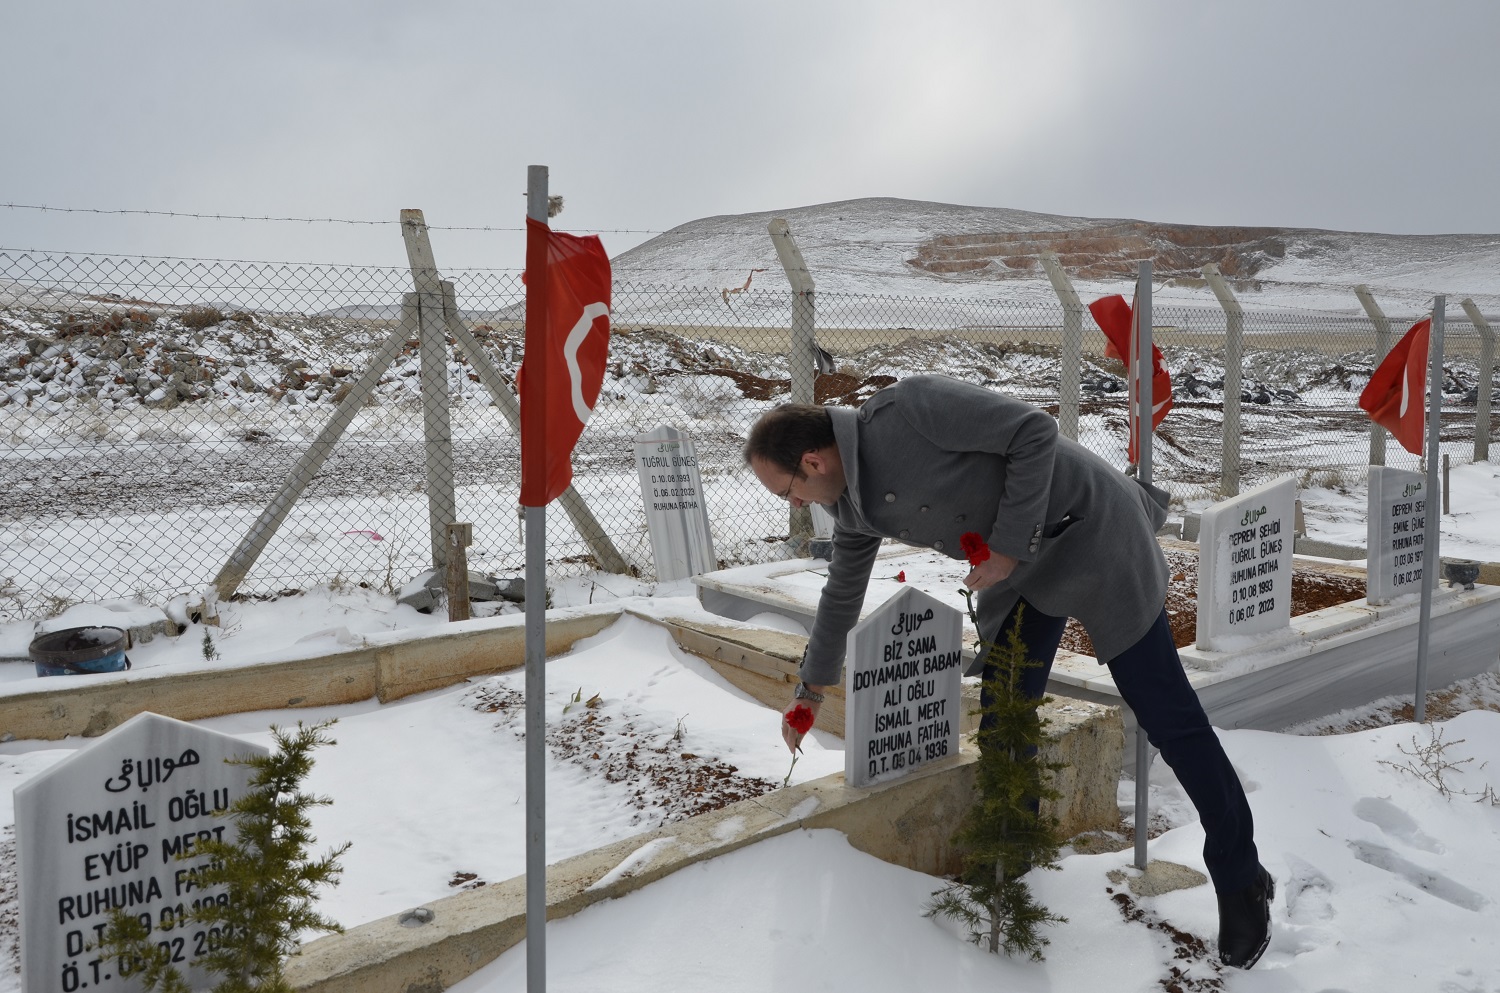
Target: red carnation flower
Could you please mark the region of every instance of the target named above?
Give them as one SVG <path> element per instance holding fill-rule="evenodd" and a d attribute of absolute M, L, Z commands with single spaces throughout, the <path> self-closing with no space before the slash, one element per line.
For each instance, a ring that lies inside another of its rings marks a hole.
<path fill-rule="evenodd" d="M 969 563 L 972 567 L 976 567 L 988 559 L 992 552 L 979 532 L 964 532 L 960 537 L 960 543 L 961 549 L 967 557 Z"/>
<path fill-rule="evenodd" d="M 904 583 L 906 580 L 906 575 L 903 569 L 893 578 L 899 583 Z"/>
<path fill-rule="evenodd" d="M 815 722 L 815 716 L 809 708 L 803 704 L 799 704 L 785 714 L 788 725 L 799 734 L 805 735 L 811 730 Z"/>

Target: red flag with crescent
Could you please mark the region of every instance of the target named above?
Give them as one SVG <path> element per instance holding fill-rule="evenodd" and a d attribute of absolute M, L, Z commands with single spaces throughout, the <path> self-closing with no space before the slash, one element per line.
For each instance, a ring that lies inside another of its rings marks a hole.
<path fill-rule="evenodd" d="M 521 505 L 543 507 L 567 489 L 572 479 L 571 454 L 593 410 L 601 390 L 607 360 L 611 309 L 611 271 L 608 257 L 598 236 L 578 236 L 552 231 L 546 224 L 527 218 L 526 331 L 524 359 L 516 380 L 520 398 L 521 440 Z"/>
<path fill-rule="evenodd" d="M 1419 456 L 1423 454 L 1427 366 L 1430 340 L 1431 318 L 1425 318 L 1412 326 L 1376 368 L 1358 401 L 1360 408 L 1366 411 L 1371 420 L 1387 429 L 1408 452 Z"/>
<path fill-rule="evenodd" d="M 1131 357 L 1137 353 L 1136 338 L 1137 331 L 1133 307 L 1118 294 L 1096 300 L 1089 305 L 1089 310 L 1106 337 L 1106 356 L 1121 359 L 1129 372 L 1129 425 L 1128 458 L 1131 463 L 1138 462 L 1137 449 L 1137 379 L 1136 367 Z M 1152 399 L 1152 431 L 1155 431 L 1172 407 L 1171 380 L 1160 349 L 1152 344 L 1153 370 L 1151 387 Z"/>

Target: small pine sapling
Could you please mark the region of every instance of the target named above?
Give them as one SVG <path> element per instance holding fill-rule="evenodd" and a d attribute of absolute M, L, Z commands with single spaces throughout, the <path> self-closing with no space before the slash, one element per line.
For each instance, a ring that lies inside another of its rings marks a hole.
<path fill-rule="evenodd" d="M 343 868 L 337 862 L 350 845 L 346 842 L 314 861 L 306 851 L 314 841 L 308 811 L 333 801 L 304 792 L 301 788 L 314 763 L 310 752 L 316 747 L 336 743 L 325 732 L 336 721 L 330 720 L 308 727 L 299 722 L 295 734 L 272 725 L 271 731 L 276 747 L 272 754 L 241 760 L 254 769 L 248 792 L 231 805 L 226 815 L 234 819 L 238 834 L 232 842 L 218 839 L 196 842 L 190 857 L 205 861 L 196 878 L 201 887 L 223 886 L 228 899 L 222 903 L 206 900 L 174 925 L 219 936 L 200 960 L 209 972 L 221 977 L 213 993 L 292 993 L 283 975 L 283 959 L 297 950 L 302 931 L 343 932 L 342 926 L 314 911 L 317 887 L 336 884 Z M 189 988 L 172 962 L 168 944 L 150 942 L 148 929 L 136 918 L 116 909 L 100 943 L 104 954 L 133 964 L 131 972 L 148 992 L 187 993 Z"/>
<path fill-rule="evenodd" d="M 1059 848 L 1056 819 L 1039 813 L 1039 801 L 1059 798 L 1050 782 L 1050 775 L 1063 766 L 1042 761 L 1039 755 L 1045 721 L 1037 713 L 1042 700 L 1027 698 L 1021 691 L 1023 671 L 1041 664 L 1026 658 L 1025 648 L 1014 626 L 1004 646 L 981 640 L 975 647 L 992 662 L 986 677 L 981 729 L 976 736 L 981 755 L 976 766 L 976 799 L 953 838 L 963 856 L 963 868 L 957 881 L 934 894 L 926 915 L 947 917 L 965 926 L 975 944 L 987 940 L 990 952 L 1024 953 L 1034 962 L 1043 960 L 1042 949 L 1051 942 L 1039 930 L 1045 925 L 1067 922 L 1036 902 L 1022 876 L 1032 867 L 1055 869 Z M 963 590 L 971 620 L 979 627 L 971 592 Z"/>

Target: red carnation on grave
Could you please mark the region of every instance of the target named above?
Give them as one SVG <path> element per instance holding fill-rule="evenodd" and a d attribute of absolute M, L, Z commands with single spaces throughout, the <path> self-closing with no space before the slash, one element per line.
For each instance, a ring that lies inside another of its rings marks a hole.
<path fill-rule="evenodd" d="M 815 722 L 815 716 L 809 708 L 803 704 L 799 704 L 786 713 L 785 717 L 789 726 L 799 734 L 805 735 L 811 730 Z"/>
<path fill-rule="evenodd" d="M 906 575 L 903 569 L 894 578 L 898 583 L 902 583 L 906 582 Z"/>
<path fill-rule="evenodd" d="M 990 548 L 978 532 L 964 532 L 960 537 L 960 546 L 972 567 L 976 567 L 988 559 L 991 554 Z"/>

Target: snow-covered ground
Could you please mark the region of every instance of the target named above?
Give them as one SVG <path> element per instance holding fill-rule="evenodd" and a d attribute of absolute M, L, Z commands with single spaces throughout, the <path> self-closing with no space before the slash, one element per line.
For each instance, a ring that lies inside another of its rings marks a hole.
<path fill-rule="evenodd" d="M 710 974 L 725 988 L 761 988 L 783 975 L 799 975 L 814 988 L 904 989 L 945 977 L 961 987 L 1001 981 L 1015 988 L 1089 988 L 1103 974 L 1130 989 L 1150 989 L 1178 960 L 1167 932 L 1147 925 L 1158 918 L 1211 941 L 1215 907 L 1206 888 L 1134 901 L 1145 916 L 1127 920 L 1105 873 L 1123 867 L 1129 856 L 1069 854 L 1060 873 L 1037 874 L 1037 892 L 1071 923 L 1056 930 L 1046 966 L 998 961 L 963 944 L 948 928 L 920 917 L 926 896 L 942 882 L 875 862 L 837 838 L 815 833 L 783 838 L 707 864 L 553 926 L 555 988 L 698 989 Z M 1326 737 L 1229 731 L 1225 743 L 1252 792 L 1265 862 L 1280 881 L 1273 946 L 1255 974 L 1231 977 L 1232 988 L 1278 990 L 1382 988 L 1334 976 L 1342 969 L 1422 977 L 1401 988 L 1492 989 L 1500 971 L 1475 943 L 1497 924 L 1500 865 L 1473 856 L 1500 841 L 1500 810 L 1486 799 L 1500 765 L 1500 716 L 1472 713 L 1432 729 L 1401 727 Z M 351 840 L 343 883 L 323 897 L 327 913 L 349 926 L 419 905 L 461 888 L 515 876 L 523 870 L 522 674 L 517 671 L 393 703 L 241 714 L 204 721 L 203 725 L 265 744 L 268 725 L 338 716 L 337 745 L 320 752 L 310 786 L 336 800 L 314 816 L 323 843 Z M 679 783 L 666 776 L 631 782 L 611 778 L 624 748 L 690 753 L 695 765 L 732 764 L 749 791 L 771 787 L 789 771 L 774 713 L 747 698 L 645 621 L 627 618 L 548 665 L 549 858 L 568 857 L 690 812 Z M 381 630 L 439 628 L 444 622 L 362 588 L 322 589 L 280 600 L 227 605 L 222 630 L 194 624 L 178 638 L 158 638 L 131 651 L 135 671 L 166 673 L 323 653 Z M 1472 465 L 1454 473 L 1454 516 L 1444 518 L 1444 548 L 1487 560 L 1500 559 L 1500 492 L 1493 465 Z M 558 585 L 558 606 L 613 600 L 647 612 L 688 616 L 700 611 L 687 583 L 660 585 L 596 574 Z M 1201 868 L 1201 832 L 1168 771 L 1154 771 L 1153 824 L 1171 828 L 1152 843 L 1152 856 Z M 0 825 L 11 822 L 10 791 L 87 742 L 0 742 Z M 1310 531 L 1338 541 L 1358 507 L 1337 491 L 1306 493 Z M 842 769 L 842 741 L 816 731 L 790 778 L 799 782 Z M 520 989 L 520 949 L 467 982 L 468 990 Z M 118 622 L 139 604 L 77 605 L 53 624 Z M 1416 775 L 1437 741 L 1451 788 L 1476 795 L 1446 797 Z M 693 947 L 691 921 L 719 915 L 725 899 L 737 908 L 714 933 L 712 955 Z M 0 693 L 36 685 L 29 662 L 0 663 Z M 1463 689 L 1471 702 L 1500 709 L 1500 677 L 1491 674 Z M 0 654 L 23 653 L 31 623 L 0 625 Z M 1355 725 L 1377 707 L 1333 716 L 1333 727 Z M 574 746 L 587 732 L 608 745 L 583 754 Z M 14 989 L 15 977 L 0 969 L 0 993 Z M 1128 821 L 1134 796 L 1127 785 L 1120 800 Z M 767 616 L 759 622 L 791 630 L 793 621 Z M 1425 938 L 1401 943 L 1395 938 L 1415 927 Z M 205 635 L 218 658 L 205 660 Z"/>
<path fill-rule="evenodd" d="M 1064 855 L 1059 872 L 1032 874 L 1036 894 L 1070 922 L 1052 929 L 1046 964 L 1003 960 L 969 946 L 951 926 L 922 917 L 928 898 L 944 881 L 863 856 L 835 832 L 799 832 L 690 868 L 645 889 L 549 925 L 550 988 L 561 990 L 759 990 L 792 983 L 808 989 L 1153 990 L 1185 968 L 1181 988 L 1291 991 L 1384 989 L 1493 990 L 1500 982 L 1500 964 L 1490 947 L 1500 912 L 1500 863 L 1483 855 L 1500 845 L 1500 713 L 1474 712 L 1426 728 L 1407 725 L 1317 737 L 1244 731 L 1223 733 L 1227 748 L 1250 793 L 1263 860 L 1278 880 L 1271 949 L 1253 973 L 1220 976 L 1212 960 L 1216 905 L 1207 886 L 1149 898 L 1129 895 L 1130 852 Z M 521 672 L 479 680 L 390 704 L 239 714 L 199 723 L 266 745 L 268 725 L 337 716 L 336 745 L 320 751 L 308 786 L 335 801 L 314 814 L 319 847 L 352 840 L 342 884 L 324 893 L 322 910 L 350 926 L 523 872 L 524 822 Z M 627 618 L 548 664 L 548 856 L 558 859 L 641 832 L 685 811 L 686 793 L 663 779 L 616 780 L 623 752 L 662 750 L 738 767 L 737 778 L 779 783 L 789 770 L 776 713 L 745 697 L 647 621 Z M 1202 831 L 1172 775 L 1158 764 L 1152 773 L 1153 857 L 1201 869 Z M 0 820 L 9 835 L 12 790 L 86 741 L 0 743 Z M 524 989 L 524 944 L 456 987 L 469 992 Z M 797 783 L 842 769 L 842 741 L 815 731 L 790 778 Z M 242 633 L 220 645 L 232 662 L 238 637 L 266 651 L 275 625 L 252 624 L 248 612 Z M 679 588 L 634 604 L 677 614 L 695 609 Z M 1500 710 L 1500 676 L 1472 680 L 1468 692 L 1480 703 Z M 289 603 L 256 605 L 295 635 L 307 622 Z M 0 933 L 0 964 L 14 961 L 13 934 Z M 0 967 L 0 993 L 20 989 L 14 971 Z M 1134 795 L 1127 783 L 1119 798 L 1128 823 Z M 592 755 L 573 746 L 588 734 Z"/>

